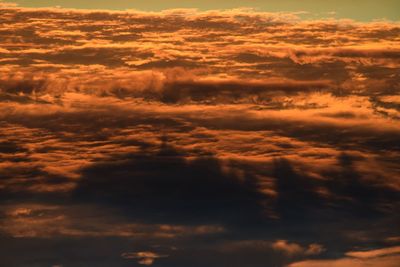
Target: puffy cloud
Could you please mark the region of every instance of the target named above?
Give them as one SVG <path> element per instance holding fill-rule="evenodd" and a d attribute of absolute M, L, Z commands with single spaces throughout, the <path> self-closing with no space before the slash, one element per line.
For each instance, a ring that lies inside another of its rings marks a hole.
<path fill-rule="evenodd" d="M 196 72 L 202 77 L 217 76 L 229 76 L 240 80 L 239 87 L 248 87 L 243 80 L 269 78 L 268 84 L 274 85 L 274 79 L 283 82 L 289 80 L 288 87 L 296 86 L 296 81 L 312 81 L 311 90 L 320 90 L 318 83 L 332 82 L 329 87 L 332 92 L 342 88 L 345 92 L 356 92 L 374 90 L 399 90 L 398 85 L 399 78 L 397 74 L 399 49 L 397 36 L 400 26 L 395 22 L 382 22 L 360 23 L 349 21 L 324 20 L 316 21 L 301 21 L 292 14 L 279 14 L 239 10 L 198 12 L 191 10 L 164 11 L 159 13 L 132 11 L 125 12 L 87 11 L 56 9 L 34 9 L 2 6 L 4 27 L 0 33 L 2 38 L 1 63 L 4 68 L 0 74 L 5 75 L 25 67 L 27 74 L 41 72 L 58 76 L 63 72 L 82 70 L 88 66 L 102 66 L 104 70 L 98 69 L 94 72 L 89 72 L 79 81 L 93 80 L 95 76 L 105 78 L 110 71 L 115 87 L 131 87 L 134 82 L 129 85 L 121 86 L 127 72 L 137 72 L 144 69 L 157 70 L 163 72 L 172 68 L 181 67 Z M 300 84 L 297 90 L 311 89 Z M 64 75 L 64 80 L 68 81 L 72 79 L 71 75 Z M 275 84 L 278 90 L 286 86 Z M 51 78 L 60 81 L 60 76 Z"/>
<path fill-rule="evenodd" d="M 272 248 L 275 250 L 280 251 L 288 255 L 289 256 L 294 256 L 299 254 L 312 255 L 319 254 L 324 251 L 324 247 L 319 244 L 311 244 L 306 248 L 305 248 L 298 244 L 294 243 L 289 243 L 288 241 L 284 240 L 277 240 L 272 244 Z"/>

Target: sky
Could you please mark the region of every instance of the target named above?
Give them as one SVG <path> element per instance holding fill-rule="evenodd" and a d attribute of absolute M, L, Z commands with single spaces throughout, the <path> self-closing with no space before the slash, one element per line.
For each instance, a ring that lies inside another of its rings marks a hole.
<path fill-rule="evenodd" d="M 246 7 L 253 8 L 260 11 L 273 12 L 294 12 L 303 11 L 308 13 L 302 16 L 307 19 L 314 18 L 322 18 L 327 16 L 365 21 L 386 19 L 389 20 L 400 20 L 400 2 L 396 0 L 355 0 L 351 1 L 345 0 L 326 0 L 322 1 L 310 0 L 282 0 L 278 1 L 272 0 L 225 0 L 221 1 L 209 0 L 196 1 L 192 0 L 171 0 L 167 1 L 161 0 L 148 0 L 144 1 L 130 0 L 116 0 L 112 1 L 106 0 L 98 0 L 96 1 L 86 0 L 19 0 L 17 1 L 10 1 L 26 7 L 41 7 L 58 6 L 68 8 L 99 9 L 109 9 L 116 10 L 135 9 L 149 11 L 160 11 L 165 9 L 184 8 L 196 8 L 201 10 L 224 9 L 228 9 Z"/>
<path fill-rule="evenodd" d="M 390 10 L 384 11 L 383 2 L 364 1 L 366 10 L 377 3 L 376 14 L 366 13 L 339 0 L 333 8 L 345 12 L 336 18 L 326 12 L 334 1 L 303 1 L 303 6 L 287 1 L 267 7 L 266 2 L 251 1 L 256 10 L 228 8 L 241 6 L 247 2 L 203 2 L 203 7 L 187 1 L 184 7 L 169 1 L 164 7 L 148 1 L 139 6 L 100 1 L 74 3 L 70 1 L 49 4 L 22 0 L 20 4 L 0 3 L 0 262 L 0 266 L 23 267 L 105 267 L 111 266 L 194 267 L 398 267 L 400 256 L 400 22 Z M 301 10 L 311 11 L 306 20 Z M 193 9 L 169 9 L 178 7 Z"/>

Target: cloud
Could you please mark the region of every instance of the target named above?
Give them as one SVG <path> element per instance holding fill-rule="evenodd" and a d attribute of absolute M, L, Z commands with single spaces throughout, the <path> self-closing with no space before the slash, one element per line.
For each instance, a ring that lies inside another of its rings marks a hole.
<path fill-rule="evenodd" d="M 322 245 L 318 244 L 311 244 L 306 248 L 303 247 L 298 244 L 294 243 L 289 243 L 288 241 L 284 240 L 277 240 L 272 244 L 272 248 L 277 251 L 281 251 L 289 256 L 294 256 L 299 254 L 310 255 L 314 255 L 319 254 L 324 251 L 324 249 Z"/>
<path fill-rule="evenodd" d="M 400 119 L 399 97 L 399 23 L 386 21 L 365 23 L 346 20 L 300 20 L 296 14 L 259 12 L 244 9 L 219 11 L 175 10 L 156 12 L 24 8 L 11 5 L 1 5 L 0 58 L 0 243 L 4 249 L 0 252 L 3 265 L 130 266 L 133 260 L 139 263 L 168 266 L 329 266 L 388 266 L 397 260 L 399 199 Z"/>
<path fill-rule="evenodd" d="M 289 88 L 297 87 L 296 91 L 320 90 L 319 84 L 324 84 L 324 90 L 357 93 L 373 90 L 387 90 L 396 91 L 399 78 L 395 71 L 398 66 L 397 56 L 399 49 L 396 37 L 400 27 L 397 22 L 381 22 L 361 23 L 331 20 L 301 21 L 288 14 L 267 13 L 246 10 L 212 11 L 203 12 L 188 10 L 165 11 L 160 13 L 132 11 L 123 12 L 76 10 L 70 10 L 57 8 L 37 9 L 3 6 L 4 20 L 7 26 L 0 33 L 3 48 L 1 52 L 3 69 L 0 74 L 5 75 L 26 68 L 25 74 L 38 73 L 54 76 L 49 80 L 62 80 L 69 83 L 73 78 L 72 71 L 81 76 L 78 81 L 92 80 L 100 76 L 104 79 L 112 73 L 113 87 L 130 90 L 134 83 L 120 85 L 128 72 L 136 72 L 140 75 L 140 70 L 147 69 L 156 70 L 162 73 L 172 68 L 181 67 L 196 73 L 202 78 L 211 76 L 218 77 L 224 76 L 233 77 L 241 87 L 252 87 L 246 80 L 266 80 L 267 88 L 269 83 L 278 90 L 286 88 L 284 84 L 287 80 Z M 102 66 L 94 72 L 82 73 L 85 67 Z M 228 80 L 226 86 L 238 90 Z M 221 86 L 217 83 L 209 88 L 217 88 Z M 63 78 L 58 77 L 62 72 L 66 72 Z M 308 81 L 312 87 L 303 85 Z M 186 86 L 177 86 L 181 91 Z M 61 24 L 64 30 L 59 31 Z M 278 80 L 283 84 L 275 84 Z M 204 82 L 198 85 L 204 87 Z M 371 88 L 370 84 L 377 88 Z"/>
<path fill-rule="evenodd" d="M 139 220 L 128 220 L 113 210 L 106 206 L 102 206 L 100 211 L 93 211 L 98 206 L 84 205 L 75 206 L 23 203 L 25 204 L 7 205 L 1 205 L 2 222 L 0 225 L 0 231 L 4 234 L 20 239 L 29 238 L 49 239 L 56 238 L 105 238 L 109 237 L 132 238 L 139 240 L 164 240 L 182 238 L 187 238 L 191 236 L 199 236 L 216 235 L 224 233 L 226 229 L 219 225 L 198 225 L 160 224 L 144 223 Z"/>
<path fill-rule="evenodd" d="M 189 160 L 179 151 L 165 143 L 156 153 L 143 151 L 137 154 L 122 155 L 121 159 L 94 165 L 82 171 L 82 177 L 73 193 L 74 201 L 92 201 L 125 207 L 130 215 L 135 213 L 135 217 L 153 221 L 191 223 L 209 222 L 222 223 L 227 221 L 233 223 L 259 217 L 262 210 L 261 203 L 264 199 L 263 193 L 258 192 L 255 177 L 250 173 L 244 173 L 239 177 L 229 171 L 224 173 L 219 161 L 212 157 L 205 157 Z M 248 214 L 247 218 L 239 216 L 235 211 L 239 208 Z M 206 200 L 201 196 L 207 195 Z M 158 166 L 155 170 L 153 166 Z M 221 213 L 225 214 L 222 218 Z"/>
<path fill-rule="evenodd" d="M 388 247 L 390 248 L 385 248 L 373 250 L 365 251 L 350 251 L 345 254 L 348 256 L 358 258 L 373 258 L 390 255 L 393 254 L 399 254 L 400 252 L 400 247 Z"/>
<path fill-rule="evenodd" d="M 154 263 L 155 259 L 161 258 L 168 257 L 168 255 L 163 255 L 148 251 L 145 251 L 141 252 L 126 252 L 120 255 L 124 258 L 127 259 L 138 259 L 138 263 L 144 265 L 151 265 Z"/>
<path fill-rule="evenodd" d="M 348 257 L 332 260 L 310 260 L 294 263 L 288 266 L 295 267 L 329 266 L 340 267 L 349 266 L 353 267 L 362 266 L 374 266 L 393 267 L 397 265 L 400 258 L 399 254 L 400 250 L 399 247 L 390 247 L 381 249 L 365 251 L 352 251 L 345 253 Z"/>

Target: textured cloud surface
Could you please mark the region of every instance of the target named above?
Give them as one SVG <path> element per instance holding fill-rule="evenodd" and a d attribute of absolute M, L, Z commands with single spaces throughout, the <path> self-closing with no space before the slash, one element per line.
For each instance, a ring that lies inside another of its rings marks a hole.
<path fill-rule="evenodd" d="M 363 23 L 349 20 L 300 20 L 295 13 L 266 13 L 242 9 L 221 11 L 171 10 L 160 12 L 81 10 L 54 8 L 31 9 L 0 3 L 0 246 L 0 266 L 135 266 L 139 264 L 157 266 L 392 266 L 399 260 L 400 224 L 400 23 L 383 21 Z"/>

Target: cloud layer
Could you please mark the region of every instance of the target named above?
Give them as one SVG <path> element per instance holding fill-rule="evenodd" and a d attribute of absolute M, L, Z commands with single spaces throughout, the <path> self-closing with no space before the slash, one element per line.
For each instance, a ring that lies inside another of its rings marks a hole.
<path fill-rule="evenodd" d="M 364 23 L 347 20 L 300 20 L 295 13 L 268 13 L 242 9 L 221 11 L 171 10 L 161 12 L 78 10 L 54 8 L 32 9 L 0 4 L 0 226 L 1 262 L 8 266 L 131 266 L 135 264 L 166 266 L 362 266 L 392 266 L 398 259 L 400 199 L 400 97 L 400 23 L 385 21 Z"/>

